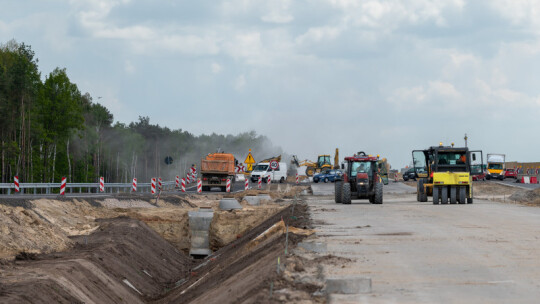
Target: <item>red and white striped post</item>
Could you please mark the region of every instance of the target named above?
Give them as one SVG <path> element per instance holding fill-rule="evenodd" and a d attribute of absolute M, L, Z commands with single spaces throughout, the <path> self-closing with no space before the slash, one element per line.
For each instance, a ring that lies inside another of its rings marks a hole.
<path fill-rule="evenodd" d="M 159 188 L 158 188 L 160 192 L 162 189 L 162 180 L 159 176 L 158 180 L 158 184 Z"/>
<path fill-rule="evenodd" d="M 258 183 L 258 189 L 261 189 L 262 187 L 262 176 L 263 175 L 259 176 Z"/>
<path fill-rule="evenodd" d="M 152 178 L 151 181 L 151 194 L 155 194 L 156 192 L 156 178 Z"/>
<path fill-rule="evenodd" d="M 267 182 L 270 186 L 271 182 L 271 175 L 269 175 L 267 179 Z"/>
<path fill-rule="evenodd" d="M 176 176 L 175 187 L 175 188 L 179 188 L 180 179 L 179 176 Z"/>
<path fill-rule="evenodd" d="M 197 181 L 197 191 L 198 193 L 202 193 L 202 182 L 199 178 Z"/>
<path fill-rule="evenodd" d="M 230 192 L 231 190 L 231 180 L 229 179 L 227 179 L 226 184 L 226 192 Z"/>
<path fill-rule="evenodd" d="M 299 176 L 297 172 L 296 175 L 296 179 L 295 180 L 296 184 L 299 184 Z"/>
<path fill-rule="evenodd" d="M 62 177 L 61 181 L 60 190 L 60 195 L 65 195 L 65 191 L 66 185 L 67 180 L 66 177 Z"/>
<path fill-rule="evenodd" d="M 15 192 L 19 192 L 20 190 L 19 180 L 18 176 L 14 176 L 14 184 Z"/>
<path fill-rule="evenodd" d="M 246 176 L 245 181 L 245 191 L 249 190 L 249 180 Z"/>
<path fill-rule="evenodd" d="M 104 178 L 105 177 L 100 177 L 99 191 L 102 192 L 104 192 L 105 191 Z"/>
<path fill-rule="evenodd" d="M 185 188 L 186 184 L 186 182 L 184 178 L 182 178 L 181 183 L 181 190 L 182 192 L 186 192 Z"/>
<path fill-rule="evenodd" d="M 188 172 L 186 179 L 188 184 L 191 183 L 190 176 L 190 175 Z"/>
<path fill-rule="evenodd" d="M 132 187 L 132 192 L 136 192 L 137 190 L 137 179 L 135 178 L 133 178 Z"/>
<path fill-rule="evenodd" d="M 196 174 L 194 170 L 192 173 L 192 180 L 195 181 L 196 179 Z"/>

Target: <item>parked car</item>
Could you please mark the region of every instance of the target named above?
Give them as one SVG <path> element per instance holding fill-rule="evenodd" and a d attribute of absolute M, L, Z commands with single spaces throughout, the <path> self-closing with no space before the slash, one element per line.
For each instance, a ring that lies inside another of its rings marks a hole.
<path fill-rule="evenodd" d="M 327 183 L 328 182 L 335 182 L 335 181 L 340 179 L 343 173 L 339 170 L 326 170 L 313 176 L 313 182 L 318 183 L 319 181 Z"/>
<path fill-rule="evenodd" d="M 486 172 L 484 169 L 483 165 L 471 165 L 471 172 L 472 180 L 475 181 L 485 181 L 486 179 Z"/>
<path fill-rule="evenodd" d="M 417 174 L 415 170 L 415 168 L 409 168 L 403 175 L 403 179 L 404 181 L 408 181 L 409 179 L 416 180 L 417 176 Z"/>
<path fill-rule="evenodd" d="M 504 172 L 504 178 L 513 178 L 517 179 L 517 171 L 514 169 L 506 169 Z"/>

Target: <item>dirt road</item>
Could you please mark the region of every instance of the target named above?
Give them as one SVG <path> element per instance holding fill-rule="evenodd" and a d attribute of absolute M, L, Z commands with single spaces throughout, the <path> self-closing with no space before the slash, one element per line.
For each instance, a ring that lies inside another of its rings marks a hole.
<path fill-rule="evenodd" d="M 327 243 L 328 253 L 353 259 L 345 268 L 337 267 L 324 269 L 328 276 L 347 274 L 363 275 L 372 278 L 373 292 L 359 296 L 342 296 L 341 300 L 361 301 L 368 303 L 536 303 L 540 297 L 540 260 L 537 255 L 540 250 L 540 208 L 476 199 L 473 205 L 434 205 L 430 202 L 418 203 L 415 196 L 392 183 L 385 187 L 384 205 L 370 205 L 367 201 L 357 200 L 351 205 L 339 205 L 334 203 L 333 197 L 312 197 L 308 201 L 319 240 Z M 332 191 L 334 185 L 321 185 L 321 192 Z"/>

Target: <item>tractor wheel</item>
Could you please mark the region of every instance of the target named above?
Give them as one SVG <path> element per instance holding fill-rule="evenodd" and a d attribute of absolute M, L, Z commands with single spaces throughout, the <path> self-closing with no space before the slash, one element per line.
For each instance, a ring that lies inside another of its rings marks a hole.
<path fill-rule="evenodd" d="M 456 186 L 451 186 L 450 189 L 450 204 L 456 204 L 457 202 L 457 190 Z"/>
<path fill-rule="evenodd" d="M 329 179 L 327 177 L 324 179 L 324 183 L 328 183 Z"/>
<path fill-rule="evenodd" d="M 433 203 L 434 205 L 438 205 L 439 204 L 440 196 L 440 191 L 439 187 L 434 186 L 433 189 Z"/>
<path fill-rule="evenodd" d="M 467 202 L 468 204 L 472 204 L 473 202 L 473 190 L 472 185 L 470 185 L 471 189 L 470 188 L 471 192 L 470 198 L 467 198 Z"/>
<path fill-rule="evenodd" d="M 427 193 L 425 188 L 424 185 L 426 181 L 425 179 L 420 179 L 418 182 L 418 201 L 421 202 L 427 202 Z"/>
<path fill-rule="evenodd" d="M 344 183 L 342 187 L 342 198 L 341 200 L 343 204 L 351 204 L 351 188 L 349 183 Z"/>
<path fill-rule="evenodd" d="M 446 186 L 442 186 L 441 189 L 441 204 L 448 204 L 448 187 Z"/>
<path fill-rule="evenodd" d="M 310 177 L 314 175 L 314 168 L 312 167 L 307 167 L 305 172 L 308 177 Z"/>
<path fill-rule="evenodd" d="M 381 183 L 376 183 L 375 186 L 375 194 L 373 199 L 373 203 L 376 204 L 383 204 L 383 184 Z"/>
<path fill-rule="evenodd" d="M 336 181 L 335 184 L 335 202 L 338 204 L 342 203 L 342 188 L 343 182 L 339 181 Z"/>
<path fill-rule="evenodd" d="M 459 186 L 459 203 L 461 204 L 465 204 L 466 202 L 466 188 L 465 186 L 461 186 L 460 188 Z"/>

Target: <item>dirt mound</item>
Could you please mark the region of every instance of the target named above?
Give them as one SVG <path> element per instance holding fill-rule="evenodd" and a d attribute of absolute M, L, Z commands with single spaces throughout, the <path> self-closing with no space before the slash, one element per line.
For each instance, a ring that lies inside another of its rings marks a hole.
<path fill-rule="evenodd" d="M 73 239 L 77 243 L 73 249 L 65 252 L 39 256 L 37 261 L 17 261 L 14 266 L 9 267 L 1 272 L 0 281 L 4 291 L 0 295 L 0 302 L 5 303 L 37 302 L 48 303 L 78 303 L 83 302 L 106 303 L 138 303 L 159 296 L 168 288 L 172 288 L 176 282 L 186 276 L 193 265 L 192 259 L 180 252 L 142 222 L 128 218 L 116 218 L 99 220 L 100 228 L 88 236 L 80 236 Z"/>
<path fill-rule="evenodd" d="M 0 259 L 11 258 L 20 252 L 35 253 L 59 251 L 69 248 L 73 243 L 62 230 L 58 227 L 32 210 L 26 209 L 22 207 L 13 207 L 0 205 Z"/>
<path fill-rule="evenodd" d="M 513 194 L 509 197 L 510 200 L 515 201 L 520 203 L 524 203 L 528 205 L 540 206 L 540 188 L 538 188 L 538 189 L 526 191 L 520 191 Z"/>
<path fill-rule="evenodd" d="M 473 191 L 474 196 L 485 196 L 506 195 L 510 195 L 520 190 L 516 188 L 511 186 L 506 186 L 501 184 L 490 182 L 474 182 L 473 187 Z"/>

